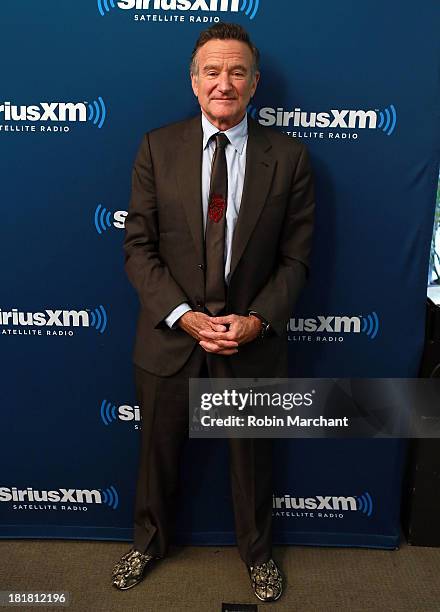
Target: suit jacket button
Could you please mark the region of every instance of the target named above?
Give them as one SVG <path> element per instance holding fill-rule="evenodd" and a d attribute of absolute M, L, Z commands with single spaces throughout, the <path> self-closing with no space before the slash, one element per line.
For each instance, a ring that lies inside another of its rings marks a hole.
<path fill-rule="evenodd" d="M 204 270 L 205 268 L 204 264 L 198 264 L 198 266 L 197 266 L 200 270 Z"/>
<path fill-rule="evenodd" d="M 196 304 L 197 308 L 203 308 L 203 303 L 199 301 L 197 301 Z"/>

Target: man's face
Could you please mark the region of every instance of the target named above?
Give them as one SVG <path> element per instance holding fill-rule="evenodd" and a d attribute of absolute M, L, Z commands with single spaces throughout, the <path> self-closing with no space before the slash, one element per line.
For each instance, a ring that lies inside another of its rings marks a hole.
<path fill-rule="evenodd" d="M 259 79 L 259 73 L 252 73 L 252 67 L 253 57 L 250 49 L 244 42 L 233 40 L 223 40 L 215 39 L 207 42 L 197 51 L 198 74 L 191 74 L 192 87 L 203 112 L 214 125 L 223 131 L 239 123 L 243 117 L 250 99 L 254 93 Z"/>

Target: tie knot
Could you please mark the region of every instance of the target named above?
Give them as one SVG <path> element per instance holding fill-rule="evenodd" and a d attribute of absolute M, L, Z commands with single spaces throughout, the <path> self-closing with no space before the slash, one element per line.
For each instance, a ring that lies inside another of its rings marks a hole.
<path fill-rule="evenodd" d="M 218 132 L 213 136 L 215 140 L 217 148 L 222 148 L 224 149 L 229 142 L 230 142 L 228 138 L 224 133 Z"/>

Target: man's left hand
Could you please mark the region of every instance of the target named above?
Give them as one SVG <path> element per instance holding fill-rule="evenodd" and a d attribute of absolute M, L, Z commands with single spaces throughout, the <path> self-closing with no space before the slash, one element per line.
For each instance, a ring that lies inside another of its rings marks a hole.
<path fill-rule="evenodd" d="M 200 344 L 205 350 L 211 351 L 217 340 L 225 340 L 234 341 L 241 345 L 252 341 L 258 337 L 261 331 L 262 323 L 255 315 L 243 316 L 233 314 L 217 317 L 211 317 L 211 321 L 217 324 L 230 326 L 227 332 L 218 332 L 207 330 L 201 330 L 199 335 L 203 338 Z"/>

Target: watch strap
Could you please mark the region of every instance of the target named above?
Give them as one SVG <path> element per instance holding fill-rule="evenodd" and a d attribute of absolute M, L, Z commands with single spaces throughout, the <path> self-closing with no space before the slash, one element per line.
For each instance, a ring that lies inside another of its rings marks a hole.
<path fill-rule="evenodd" d="M 262 325 L 259 336 L 263 338 L 267 335 L 270 330 L 271 327 L 269 322 L 264 319 L 258 312 L 254 311 L 250 310 L 252 311 L 248 311 L 248 316 L 252 315 L 259 319 L 260 320 Z"/>

